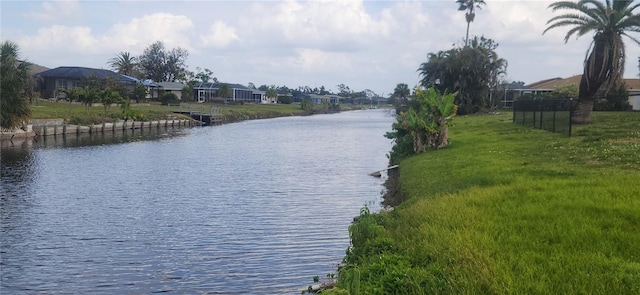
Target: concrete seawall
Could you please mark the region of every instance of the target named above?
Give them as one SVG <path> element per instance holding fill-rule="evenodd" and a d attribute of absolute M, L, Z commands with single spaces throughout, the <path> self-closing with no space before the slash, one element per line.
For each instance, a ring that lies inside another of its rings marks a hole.
<path fill-rule="evenodd" d="M 193 126 L 192 120 L 162 120 L 145 122 L 143 121 L 126 121 L 111 123 L 105 123 L 86 126 L 76 125 L 69 125 L 65 124 L 59 125 L 33 125 L 32 128 L 35 136 L 48 136 L 53 135 L 76 134 L 88 133 L 111 132 L 135 129 L 149 128 L 188 127 Z"/>

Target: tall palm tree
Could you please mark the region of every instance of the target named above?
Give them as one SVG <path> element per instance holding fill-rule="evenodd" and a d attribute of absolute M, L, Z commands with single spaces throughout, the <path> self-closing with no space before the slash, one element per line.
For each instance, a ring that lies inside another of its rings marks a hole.
<path fill-rule="evenodd" d="M 469 37 L 469 31 L 470 23 L 474 21 L 475 17 L 475 9 L 481 9 L 481 5 L 486 5 L 485 0 L 455 0 L 459 5 L 458 11 L 466 11 L 465 15 L 467 24 L 465 40 L 465 46 L 467 46 Z"/>
<path fill-rule="evenodd" d="M 591 114 L 596 93 L 602 86 L 606 89 L 620 82 L 624 73 L 625 53 L 625 46 L 622 38 L 624 35 L 640 46 L 640 41 L 628 33 L 635 32 L 640 32 L 640 14 L 634 14 L 634 10 L 640 7 L 640 3 L 632 0 L 581 0 L 576 2 L 568 1 L 555 2 L 548 6 L 554 11 L 566 10 L 566 13 L 552 18 L 547 22 L 548 26 L 543 33 L 555 28 L 567 26 L 572 26 L 565 36 L 565 44 L 574 33 L 578 37 L 594 32 L 593 40 L 587 52 L 584 62 L 584 69 L 579 88 L 578 102 L 572 118 L 573 123 L 586 123 L 591 121 Z"/>
<path fill-rule="evenodd" d="M 108 63 L 112 69 L 121 74 L 130 76 L 134 76 L 136 73 L 138 65 L 136 57 L 131 55 L 129 52 L 120 52 L 116 57 L 109 59 Z"/>

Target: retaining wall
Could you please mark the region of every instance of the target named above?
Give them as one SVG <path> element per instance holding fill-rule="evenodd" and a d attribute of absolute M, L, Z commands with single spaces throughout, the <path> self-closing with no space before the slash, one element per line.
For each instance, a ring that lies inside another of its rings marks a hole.
<path fill-rule="evenodd" d="M 133 129 L 171 127 L 192 127 L 192 120 L 159 120 L 157 121 L 151 121 L 147 122 L 141 121 L 127 121 L 112 123 L 104 123 L 87 126 L 75 125 L 41 125 L 32 127 L 36 136 L 45 136 L 54 135 L 73 134 L 107 132 L 112 132 Z"/>

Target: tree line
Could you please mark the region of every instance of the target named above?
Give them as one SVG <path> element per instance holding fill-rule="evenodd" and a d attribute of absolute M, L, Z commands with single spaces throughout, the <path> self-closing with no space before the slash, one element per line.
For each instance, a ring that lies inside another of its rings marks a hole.
<path fill-rule="evenodd" d="M 590 121 L 592 110 L 622 110 L 629 109 L 623 76 L 626 57 L 623 36 L 630 40 L 635 45 L 640 45 L 640 39 L 631 33 L 640 33 L 640 15 L 636 11 L 640 7 L 640 3 L 628 0 L 578 0 L 576 1 L 561 1 L 550 4 L 548 8 L 555 12 L 563 12 L 547 20 L 547 27 L 542 33 L 562 27 L 570 27 L 564 39 L 566 44 L 572 36 L 581 37 L 588 34 L 593 34 L 593 40 L 585 56 L 583 74 L 574 97 L 577 101 L 572 119 L 573 123 L 585 123 Z M 421 83 L 415 87 L 434 88 L 442 93 L 454 93 L 459 114 L 475 113 L 494 106 L 494 102 L 498 101 L 493 94 L 502 93 L 508 62 L 497 55 L 498 42 L 483 36 L 469 38 L 469 26 L 475 20 L 476 10 L 487 4 L 482 0 L 456 0 L 459 11 L 464 11 L 467 24 L 463 45 L 456 45 L 451 49 L 428 53 L 427 58 L 418 68 Z M 399 83 L 391 96 L 395 105 L 407 107 L 407 101 L 412 95 L 406 84 Z M 638 57 L 638 69 L 640 72 L 640 57 Z"/>

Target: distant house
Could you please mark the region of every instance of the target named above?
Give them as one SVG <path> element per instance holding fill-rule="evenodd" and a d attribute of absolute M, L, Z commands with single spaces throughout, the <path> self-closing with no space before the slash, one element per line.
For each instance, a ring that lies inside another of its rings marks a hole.
<path fill-rule="evenodd" d="M 147 100 L 158 100 L 159 98 L 159 93 L 158 89 L 160 86 L 156 83 L 150 80 L 141 81 L 141 82 L 146 88 L 146 96 L 145 96 Z"/>
<path fill-rule="evenodd" d="M 373 97 L 372 98 L 372 104 L 375 105 L 384 105 L 388 104 L 389 99 L 385 97 L 379 96 L 375 96 Z"/>
<path fill-rule="evenodd" d="M 326 102 L 332 105 L 338 104 L 340 101 L 340 96 L 336 95 L 325 95 L 309 94 L 309 97 L 314 104 L 322 104 Z"/>
<path fill-rule="evenodd" d="M 253 100 L 256 102 L 259 102 L 263 104 L 266 104 L 270 103 L 270 99 L 266 96 L 266 91 L 262 91 L 257 89 L 251 89 L 252 91 Z"/>
<path fill-rule="evenodd" d="M 179 100 L 182 100 L 182 92 L 183 88 L 187 85 L 181 83 L 175 82 L 159 82 L 154 84 L 158 85 L 155 89 L 158 93 L 157 97 L 159 98 L 161 97 L 166 93 L 172 93 L 176 95 Z"/>
<path fill-rule="evenodd" d="M 194 87 L 194 98 L 199 102 L 204 102 L 220 100 L 227 102 L 259 103 L 262 101 L 255 98 L 260 96 L 254 97 L 254 90 L 239 84 L 221 83 L 206 82 L 204 83 L 196 83 Z M 223 98 L 218 95 L 218 91 L 223 84 L 228 86 L 231 91 L 231 97 Z"/>
<path fill-rule="evenodd" d="M 510 88 L 508 84 L 505 90 L 505 95 L 503 103 L 503 107 L 510 107 L 515 99 L 524 95 L 538 95 L 553 92 L 556 88 L 571 85 L 577 85 L 579 86 L 582 75 L 576 75 L 566 78 L 556 78 L 548 79 L 522 86 Z M 640 79 L 623 79 L 629 94 L 629 102 L 633 110 L 640 110 Z"/>
<path fill-rule="evenodd" d="M 38 82 L 36 89 L 41 93 L 42 97 L 47 98 L 54 98 L 56 89 L 69 89 L 79 87 L 82 80 L 87 78 L 94 77 L 101 80 L 112 78 L 126 86 L 132 88 L 136 85 L 137 80 L 133 78 L 119 74 L 109 70 L 80 67 L 59 67 L 52 69 L 43 71 L 35 75 Z"/>
<path fill-rule="evenodd" d="M 629 103 L 632 107 L 632 110 L 639 111 L 640 111 L 640 79 L 625 79 L 625 85 L 626 85 L 629 96 Z"/>

